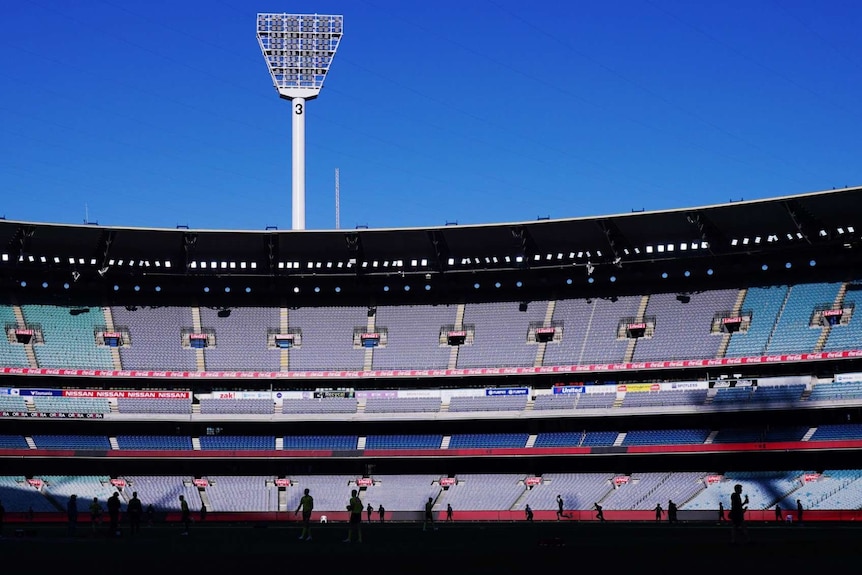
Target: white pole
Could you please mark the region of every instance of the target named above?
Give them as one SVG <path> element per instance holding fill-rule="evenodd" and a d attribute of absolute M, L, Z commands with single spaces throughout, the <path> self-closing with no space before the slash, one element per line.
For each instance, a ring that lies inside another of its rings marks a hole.
<path fill-rule="evenodd" d="M 340 230 L 340 185 L 339 168 L 335 168 L 335 228 Z"/>
<path fill-rule="evenodd" d="M 297 97 L 291 100 L 293 118 L 292 123 L 292 230 L 305 230 L 305 115 L 306 99 Z"/>

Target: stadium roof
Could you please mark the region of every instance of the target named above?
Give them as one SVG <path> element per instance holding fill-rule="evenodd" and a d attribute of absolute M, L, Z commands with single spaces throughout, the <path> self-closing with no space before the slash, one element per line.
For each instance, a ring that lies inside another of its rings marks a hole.
<path fill-rule="evenodd" d="M 515 284 L 515 277 L 577 286 L 592 280 L 619 281 L 618 287 L 633 279 L 642 287 L 644 280 L 659 273 L 714 273 L 720 270 L 748 273 L 746 265 L 799 267 L 816 258 L 820 274 L 850 270 L 858 256 L 862 223 L 862 187 L 767 199 L 664 211 L 630 213 L 599 217 L 427 228 L 281 231 L 277 230 L 253 231 L 137 228 L 0 221 L 0 277 L 10 286 L 47 282 L 109 290 L 120 282 L 178 282 L 197 290 L 202 282 L 246 281 L 277 290 L 318 287 L 333 289 L 352 279 L 377 291 L 387 279 L 445 284 L 454 293 L 477 281 Z"/>

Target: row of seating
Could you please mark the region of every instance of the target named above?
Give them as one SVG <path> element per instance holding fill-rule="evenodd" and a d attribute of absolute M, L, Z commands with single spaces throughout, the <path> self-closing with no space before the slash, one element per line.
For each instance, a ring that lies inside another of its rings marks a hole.
<path fill-rule="evenodd" d="M 862 439 L 862 424 L 826 424 L 818 427 L 798 426 L 784 426 L 761 428 L 730 428 L 714 431 L 704 428 L 698 429 L 633 430 L 628 432 L 608 431 L 547 432 L 536 434 L 531 445 L 529 433 L 431 434 L 368 435 L 362 438 L 357 435 L 306 435 L 277 437 L 273 435 L 205 435 L 198 438 L 200 449 L 276 450 L 279 440 L 283 450 L 355 450 L 359 448 L 360 439 L 364 439 L 364 449 L 428 449 L 569 447 L 669 445 L 697 445 L 741 443 L 797 441 L 837 441 Z M 111 438 L 106 435 L 33 435 L 28 438 L 36 449 L 112 450 Z M 116 450 L 193 450 L 195 445 L 191 436 L 144 435 L 116 435 Z M 27 436 L 0 434 L 0 449 L 32 449 Z"/>
<path fill-rule="evenodd" d="M 674 292 L 641 296 L 530 302 L 526 308 L 518 302 L 504 302 L 403 306 L 378 306 L 370 320 L 367 307 L 323 307 L 291 309 L 239 307 L 224 315 L 210 308 L 199 308 L 201 329 L 210 334 L 207 347 L 197 350 L 182 340 L 195 324 L 191 307 L 88 308 L 90 313 L 70 314 L 72 307 L 37 304 L 21 304 L 19 312 L 28 326 L 38 326 L 40 335 L 34 348 L 36 366 L 32 366 L 21 345 L 7 338 L 0 339 L 0 361 L 7 365 L 58 368 L 197 371 L 201 363 L 207 371 L 285 371 L 353 370 L 432 369 L 465 368 L 592 364 L 734 357 L 813 352 L 818 345 L 827 351 L 855 348 L 862 321 L 854 316 L 856 293 L 844 294 L 841 283 L 816 283 L 697 292 L 682 300 Z M 746 314 L 746 329 L 732 334 L 716 329 L 716 317 L 733 313 Z M 639 338 L 630 350 L 623 323 L 632 319 L 650 322 L 649 335 Z M 97 336 L 109 320 L 124 336 L 117 355 Z M 812 321 L 823 307 L 848 309 L 848 317 L 833 326 Z M 286 315 L 289 332 L 299 336 L 292 347 L 283 349 L 276 346 L 270 332 L 282 330 L 282 316 Z M 365 347 L 353 337 L 355 330 L 374 330 L 386 336 L 379 347 Z M 459 330 L 469 334 L 454 356 L 445 336 L 460 316 Z M 528 335 L 547 322 L 561 333 L 542 345 Z M 13 325 L 18 322 L 13 306 L 0 304 L 0 318 Z M 639 317 L 638 313 L 645 296 L 647 304 Z M 744 293 L 741 309 L 733 308 Z"/>
<path fill-rule="evenodd" d="M 364 506 L 383 507 L 389 511 L 420 511 L 430 496 L 437 511 L 451 505 L 456 511 L 477 510 L 523 510 L 527 504 L 534 510 L 557 510 L 557 495 L 563 500 L 564 510 L 589 510 L 598 502 L 607 510 L 650 510 L 673 499 L 681 511 L 716 511 L 720 504 L 728 510 L 734 484 L 741 484 L 749 499 L 749 509 L 772 509 L 777 505 L 786 510 L 795 510 L 798 502 L 806 509 L 829 510 L 850 510 L 862 507 L 862 469 L 837 469 L 821 471 L 740 471 L 636 472 L 623 475 L 608 473 L 550 473 L 534 476 L 521 473 L 495 474 L 459 474 L 446 478 L 440 475 L 374 475 L 364 478 L 360 493 Z M 270 476 L 210 476 L 206 477 L 126 475 L 115 478 L 100 476 L 45 475 L 36 477 L 0 476 L 0 498 L 7 512 L 57 512 L 65 509 L 72 494 L 76 494 L 80 513 L 85 514 L 94 498 L 102 504 L 115 492 L 119 492 L 124 507 L 135 491 L 145 507 L 152 505 L 155 511 L 179 511 L 181 494 L 195 511 L 201 507 L 204 493 L 210 510 L 215 512 L 262 511 L 291 511 L 296 508 L 303 491 L 308 488 L 314 498 L 316 511 L 343 510 L 351 490 L 356 489 L 359 478 L 351 475 L 292 475 L 281 478 Z"/>

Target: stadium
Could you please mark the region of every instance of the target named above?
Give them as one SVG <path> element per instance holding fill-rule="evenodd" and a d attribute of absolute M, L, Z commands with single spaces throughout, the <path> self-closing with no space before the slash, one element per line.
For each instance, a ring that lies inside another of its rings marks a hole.
<path fill-rule="evenodd" d="M 325 572 L 357 557 L 370 562 L 353 570 L 469 572 L 562 565 L 572 561 L 571 552 L 610 556 L 626 545 L 617 565 L 634 568 L 660 549 L 691 562 L 713 555 L 730 537 L 726 514 L 736 484 L 749 500 L 745 516 L 762 548 L 737 552 L 751 569 L 774 567 L 774 553 L 800 568 L 817 568 L 822 554 L 851 564 L 862 502 L 862 319 L 855 308 L 862 291 L 862 186 L 772 198 L 599 216 L 471 225 L 305 230 L 294 195 L 294 229 L 257 231 L 60 224 L 0 218 L 0 311 L 5 337 L 0 340 L 0 534 L 7 565 L 27 565 L 44 546 L 63 552 L 39 557 L 43 565 L 71 565 L 103 552 L 110 562 L 135 552 L 148 568 L 267 568 L 294 559 L 313 561 Z M 350 515 L 345 506 L 355 489 L 363 504 L 364 547 L 340 545 Z M 90 519 L 91 501 L 102 507 L 116 493 L 124 514 L 118 531 Z M 313 496 L 314 546 L 299 541 L 301 497 L 306 488 Z M 134 493 L 150 509 L 143 534 L 130 531 L 126 511 Z M 461 559 L 462 564 L 412 563 L 424 554 Z M 196 525 L 182 529 L 181 500 L 187 501 Z M 430 501 L 433 524 L 424 519 Z M 70 508 L 79 519 L 69 528 Z"/>
<path fill-rule="evenodd" d="M 206 504 L 209 521 L 290 521 L 304 487 L 315 495 L 314 520 L 345 521 L 344 501 L 352 488 L 388 521 L 417 521 L 426 498 L 433 498 L 438 522 L 450 503 L 459 521 L 521 521 L 529 504 L 537 521 L 556 520 L 556 494 L 563 497 L 566 519 L 594 521 L 593 504 L 600 503 L 608 520 L 649 521 L 656 505 L 676 500 L 682 521 L 712 521 L 736 482 L 749 494 L 751 520 L 772 518 L 776 504 L 792 516 L 800 499 L 807 521 L 855 521 L 861 507 L 859 321 L 855 313 L 860 247 L 856 220 L 862 189 L 856 188 L 759 201 L 598 218 L 428 229 L 268 232 L 132 229 L 1 221 L 4 315 L 2 431 L 5 476 L 1 498 L 9 518 L 64 521 L 69 495 L 76 493 L 83 516 L 90 501 L 118 491 L 126 501 L 134 490 L 166 521 L 176 519 L 181 493 L 195 510 Z"/>

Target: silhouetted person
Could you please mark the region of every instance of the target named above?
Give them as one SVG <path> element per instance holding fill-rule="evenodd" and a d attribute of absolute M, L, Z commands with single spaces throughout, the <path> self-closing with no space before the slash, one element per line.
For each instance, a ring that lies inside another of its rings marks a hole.
<path fill-rule="evenodd" d="M 354 534 L 358 543 L 362 543 L 361 524 L 361 517 L 363 508 L 363 504 L 361 500 L 358 496 L 358 491 L 355 489 L 351 491 L 351 497 L 348 503 L 347 508 L 350 514 L 349 519 L 349 526 L 348 535 L 344 542 L 349 543 L 353 542 Z"/>
<path fill-rule="evenodd" d="M 382 523 L 384 522 L 385 514 L 385 510 L 381 503 L 378 509 L 379 522 Z"/>
<path fill-rule="evenodd" d="M 669 523 L 677 523 L 677 507 L 675 503 L 670 499 L 668 503 L 667 515 Z"/>
<path fill-rule="evenodd" d="M 746 542 L 750 541 L 745 523 L 745 514 L 749 500 L 747 494 L 743 500 L 741 493 L 742 489 L 742 484 L 735 484 L 734 491 L 731 495 L 731 499 L 730 520 L 732 524 L 732 535 L 731 542 L 735 544 L 738 531 L 744 535 Z"/>
<path fill-rule="evenodd" d="M 804 510 L 800 499 L 797 499 L 796 504 L 797 502 L 797 516 L 798 524 L 802 526 L 803 518 L 803 512 Z"/>
<path fill-rule="evenodd" d="M 142 503 L 138 496 L 137 492 L 133 492 L 132 498 L 127 505 L 127 513 L 129 521 L 131 534 L 133 535 L 139 533 L 141 517 L 143 514 L 143 508 Z"/>
<path fill-rule="evenodd" d="M 310 490 L 306 488 L 302 497 L 301 497 L 295 512 L 296 515 L 301 509 L 302 515 L 303 529 L 299 538 L 301 540 L 309 541 L 312 539 L 310 529 L 310 522 L 311 516 L 314 506 L 313 498 L 310 494 Z"/>
<path fill-rule="evenodd" d="M 719 522 L 723 522 L 726 520 L 724 506 L 723 507 L 723 502 L 719 501 L 718 516 L 718 518 Z"/>
<path fill-rule="evenodd" d="M 366 509 L 367 521 L 369 524 L 372 520 L 372 515 L 374 510 L 373 507 L 370 502 L 369 502 Z"/>
<path fill-rule="evenodd" d="M 775 521 L 779 522 L 783 521 L 782 510 L 779 504 L 776 504 L 775 509 Z"/>
<path fill-rule="evenodd" d="M 446 521 L 449 522 L 453 521 L 453 509 L 451 505 L 452 504 L 447 503 L 446 517 Z"/>
<path fill-rule="evenodd" d="M 603 507 L 596 502 L 594 504 L 594 508 L 596 511 L 596 519 L 600 521 L 600 522 L 604 522 L 605 520 L 603 513 Z"/>
<path fill-rule="evenodd" d="M 662 516 L 663 510 L 659 502 L 656 506 L 655 509 L 655 520 L 656 522 L 660 522 L 662 518 Z"/>
<path fill-rule="evenodd" d="M 533 515 L 534 517 L 533 511 L 529 505 L 528 503 L 525 507 L 525 513 L 526 521 L 531 522 L 533 521 Z"/>
<path fill-rule="evenodd" d="M 117 536 L 120 534 L 119 529 L 119 519 L 121 504 L 118 492 L 114 492 L 114 494 L 108 499 L 107 504 L 110 526 L 110 531 L 113 536 Z"/>
<path fill-rule="evenodd" d="M 102 512 L 103 510 L 99 502 L 97 497 L 93 497 L 93 501 L 90 503 L 89 508 L 91 523 L 91 527 L 94 534 L 97 530 L 97 524 L 101 526 L 102 518 Z"/>
<path fill-rule="evenodd" d="M 560 494 L 556 495 L 557 511 L 556 515 L 558 522 L 564 515 L 564 502 Z"/>
<path fill-rule="evenodd" d="M 181 509 L 181 520 L 184 526 L 184 531 L 181 535 L 188 535 L 190 526 L 191 519 L 189 506 L 182 493 L 179 498 Z"/>
<path fill-rule="evenodd" d="M 72 494 L 67 503 L 68 536 L 73 537 L 76 535 L 76 531 L 78 515 L 77 500 L 77 495 Z"/>
<path fill-rule="evenodd" d="M 425 504 L 425 510 L 423 527 L 423 531 L 427 530 L 428 526 L 434 526 L 433 507 L 433 498 L 430 496 Z"/>

